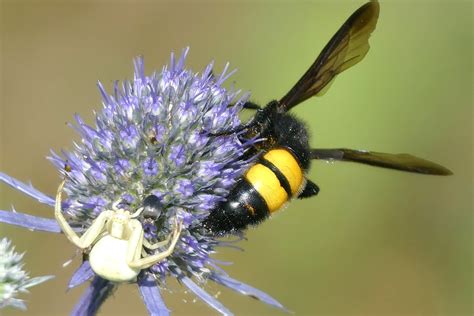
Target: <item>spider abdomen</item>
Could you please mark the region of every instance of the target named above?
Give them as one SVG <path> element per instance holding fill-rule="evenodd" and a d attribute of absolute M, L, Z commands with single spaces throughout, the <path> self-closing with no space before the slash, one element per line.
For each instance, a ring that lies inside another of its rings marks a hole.
<path fill-rule="evenodd" d="M 140 271 L 140 269 L 135 269 L 128 266 L 126 257 L 128 246 L 128 241 L 126 240 L 116 238 L 109 235 L 106 235 L 99 240 L 92 248 L 89 257 L 90 264 L 93 271 L 104 279 L 116 282 L 125 282 L 134 280 Z"/>

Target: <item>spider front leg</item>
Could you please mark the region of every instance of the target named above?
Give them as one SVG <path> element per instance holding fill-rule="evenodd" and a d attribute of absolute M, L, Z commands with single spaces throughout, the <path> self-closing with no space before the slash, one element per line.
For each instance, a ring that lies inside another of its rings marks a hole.
<path fill-rule="evenodd" d="M 141 224 L 138 220 L 134 220 L 130 222 L 132 233 L 130 237 L 129 242 L 127 253 L 127 262 L 130 267 L 140 269 L 145 269 L 163 260 L 172 254 L 177 243 L 179 239 L 182 228 L 182 222 L 176 221 L 174 229 L 171 235 L 171 242 L 167 250 L 163 252 L 141 258 L 141 252 L 143 248 L 144 242 L 144 234 L 143 229 Z M 155 244 L 149 245 L 151 249 L 155 249 L 159 247 L 164 242 L 160 242 Z"/>
<path fill-rule="evenodd" d="M 143 246 L 148 249 L 153 250 L 159 249 L 158 248 L 166 245 L 170 242 L 171 238 L 171 235 L 169 235 L 165 240 L 155 243 L 151 244 L 148 240 L 144 239 L 143 240 Z"/>
<path fill-rule="evenodd" d="M 65 181 L 63 181 L 58 188 L 55 204 L 55 217 L 61 229 L 68 239 L 80 249 L 85 249 L 89 247 L 97 238 L 102 232 L 108 219 L 113 215 L 114 211 L 105 211 L 100 214 L 93 222 L 91 226 L 87 229 L 80 238 L 67 222 L 62 213 L 61 207 L 62 199 L 62 192 L 64 187 Z"/>

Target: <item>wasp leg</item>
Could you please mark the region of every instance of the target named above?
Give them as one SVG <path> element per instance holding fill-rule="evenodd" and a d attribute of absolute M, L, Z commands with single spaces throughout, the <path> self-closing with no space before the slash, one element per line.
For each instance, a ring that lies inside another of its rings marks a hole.
<path fill-rule="evenodd" d="M 132 234 L 130 238 L 129 243 L 127 254 L 127 263 L 131 268 L 140 269 L 145 269 L 163 260 L 172 254 L 177 243 L 179 239 L 182 228 L 182 222 L 176 223 L 172 236 L 171 244 L 166 251 L 149 256 L 144 258 L 140 258 L 143 242 L 143 229 L 140 222 L 136 220 L 131 221 L 132 230 Z"/>
<path fill-rule="evenodd" d="M 100 214 L 93 222 L 91 226 L 87 229 L 80 238 L 76 233 L 70 226 L 67 222 L 62 213 L 61 207 L 62 199 L 62 193 L 65 182 L 64 180 L 58 188 L 55 205 L 55 217 L 57 221 L 63 232 L 70 241 L 78 247 L 82 249 L 88 248 L 97 238 L 103 231 L 107 220 L 111 217 L 114 212 L 112 211 L 105 211 Z"/>
<path fill-rule="evenodd" d="M 244 102 L 243 108 L 248 109 L 257 110 L 262 108 L 259 105 L 249 101 L 248 100 L 245 104 Z"/>
<path fill-rule="evenodd" d="M 261 109 L 261 105 L 260 107 L 259 105 L 249 101 L 248 101 L 244 103 L 242 107 L 243 107 L 244 109 L 255 110 Z M 232 107 L 236 105 L 233 103 L 232 103 L 228 105 L 228 107 Z"/>
<path fill-rule="evenodd" d="M 317 195 L 319 192 L 320 191 L 319 186 L 310 180 L 307 180 L 306 184 L 304 188 L 298 196 L 299 200 L 300 199 L 311 197 Z"/>
<path fill-rule="evenodd" d="M 213 137 L 220 136 L 226 136 L 238 133 L 248 129 L 254 125 L 255 124 L 254 120 L 251 120 L 250 122 L 239 126 L 233 129 L 225 130 L 220 132 L 214 133 L 209 133 L 208 135 Z"/>

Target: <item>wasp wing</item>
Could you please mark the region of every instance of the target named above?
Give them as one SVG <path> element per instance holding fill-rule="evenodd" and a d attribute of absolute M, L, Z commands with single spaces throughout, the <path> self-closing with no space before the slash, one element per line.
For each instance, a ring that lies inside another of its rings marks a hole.
<path fill-rule="evenodd" d="M 436 175 L 449 175 L 453 174 L 450 170 L 436 163 L 408 154 L 394 154 L 357 150 L 341 148 L 336 149 L 311 149 L 311 159 L 350 161 L 381 167 L 416 173 Z"/>
<path fill-rule="evenodd" d="M 298 104 L 315 95 L 322 94 L 325 87 L 329 87 L 330 83 L 335 77 L 338 74 L 362 60 L 369 50 L 369 46 L 368 39 L 375 28 L 379 14 L 379 5 L 377 1 L 372 1 L 367 3 L 354 12 L 341 27 L 326 45 L 323 50 L 308 70 L 286 95 L 279 102 L 279 111 L 285 112 Z"/>

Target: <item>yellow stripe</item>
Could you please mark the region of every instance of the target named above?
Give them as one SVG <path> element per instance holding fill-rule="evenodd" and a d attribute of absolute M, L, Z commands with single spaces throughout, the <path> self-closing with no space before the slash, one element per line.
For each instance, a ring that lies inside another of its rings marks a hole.
<path fill-rule="evenodd" d="M 270 212 L 273 212 L 277 210 L 288 200 L 288 196 L 284 188 L 280 186 L 280 182 L 274 173 L 270 169 L 266 167 L 261 164 L 256 164 L 249 169 L 246 174 L 245 177 L 249 183 L 253 186 L 266 202 Z"/>
<path fill-rule="evenodd" d="M 288 150 L 284 149 L 272 149 L 263 156 L 267 160 L 274 164 L 286 178 L 290 185 L 292 194 L 293 196 L 298 193 L 304 180 L 303 172 L 296 159 Z"/>

